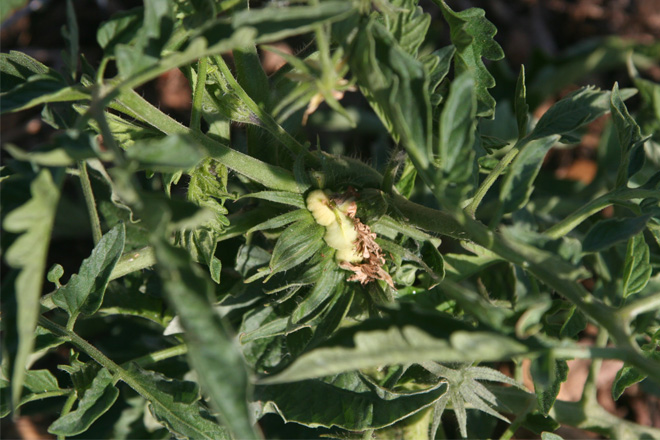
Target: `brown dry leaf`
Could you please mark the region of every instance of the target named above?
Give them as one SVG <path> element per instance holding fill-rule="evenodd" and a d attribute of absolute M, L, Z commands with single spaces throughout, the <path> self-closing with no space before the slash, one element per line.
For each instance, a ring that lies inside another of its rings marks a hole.
<path fill-rule="evenodd" d="M 357 253 L 363 257 L 364 262 L 356 264 L 345 262 L 340 263 L 341 268 L 355 272 L 347 281 L 358 281 L 363 285 L 376 280 L 383 280 L 394 289 L 394 284 L 391 276 L 382 267 L 385 263 L 385 259 L 382 250 L 375 240 L 377 236 L 371 230 L 369 226 L 361 222 L 359 218 L 355 217 L 357 210 L 357 205 L 353 202 L 346 211 L 347 216 L 353 220 L 355 229 L 358 233 L 358 237 L 355 243 Z"/>

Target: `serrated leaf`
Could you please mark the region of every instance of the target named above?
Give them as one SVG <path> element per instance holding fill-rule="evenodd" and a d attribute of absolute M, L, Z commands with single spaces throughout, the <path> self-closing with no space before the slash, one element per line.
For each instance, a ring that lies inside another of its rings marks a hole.
<path fill-rule="evenodd" d="M 110 372 L 104 368 L 97 375 L 80 400 L 75 410 L 59 418 L 49 426 L 48 430 L 50 433 L 64 436 L 72 436 L 80 434 L 84 432 L 113 405 L 119 395 L 119 391 L 113 384 L 114 379 Z"/>
<path fill-rule="evenodd" d="M 1 95 L 0 106 L 0 114 L 22 110 L 46 103 L 51 103 L 75 101 L 91 99 L 91 95 L 83 86 L 70 86 L 59 76 L 56 77 L 50 74 L 37 74 L 29 77 L 27 80 Z"/>
<path fill-rule="evenodd" d="M 16 319 L 18 342 L 17 352 L 10 363 L 10 369 L 12 389 L 12 403 L 18 403 L 23 385 L 25 374 L 25 366 L 34 346 L 35 332 L 39 310 L 39 299 L 42 287 L 48 248 L 60 192 L 49 171 L 44 168 L 30 185 L 31 199 L 6 215 L 3 224 L 5 231 L 21 234 L 6 251 L 5 258 L 8 265 L 20 270 L 15 282 L 17 313 Z"/>
<path fill-rule="evenodd" d="M 125 372 L 130 376 L 130 385 L 143 397 L 149 401 L 151 412 L 158 421 L 165 425 L 170 432 L 177 438 L 186 439 L 229 440 L 231 437 L 225 428 L 218 424 L 208 412 L 191 393 L 191 383 L 167 378 L 160 374 L 142 369 L 133 362 Z"/>
<path fill-rule="evenodd" d="M 288 270 L 304 262 L 324 246 L 324 242 L 322 238 L 325 232 L 325 228 L 317 224 L 313 219 L 301 220 L 288 227 L 280 236 L 273 250 L 272 257 L 270 263 L 270 276 L 280 272 Z"/>
<path fill-rule="evenodd" d="M 432 404 L 447 392 L 446 383 L 440 383 L 423 391 L 409 395 L 403 394 L 396 398 L 389 400 L 382 399 L 365 384 L 356 373 L 346 373 L 326 380 L 309 380 L 282 385 L 257 386 L 254 396 L 260 400 L 259 406 L 262 413 L 275 411 L 287 422 L 294 422 L 313 427 L 323 426 L 327 427 L 336 426 L 347 430 L 358 431 L 383 428 L 403 419 Z M 308 396 L 323 396 L 323 399 L 309 399 Z"/>
<path fill-rule="evenodd" d="M 629 238 L 627 247 L 623 273 L 623 297 L 625 298 L 630 295 L 640 292 L 645 287 L 649 280 L 652 272 L 652 268 L 650 264 L 650 252 L 649 247 L 644 238 L 643 232 Z"/>
<path fill-rule="evenodd" d="M 473 148 L 476 106 L 476 98 L 474 92 L 474 82 L 469 73 L 463 73 L 452 81 L 449 96 L 444 105 L 440 118 L 440 132 L 438 140 L 438 153 L 441 166 L 447 179 L 453 182 L 462 182 L 470 176 L 475 152 Z"/>
<path fill-rule="evenodd" d="M 137 161 L 142 166 L 155 171 L 172 172 L 191 169 L 200 163 L 202 159 L 206 156 L 206 152 L 200 147 L 190 138 L 178 135 L 174 135 L 159 139 L 147 141 L 138 141 L 127 150 L 126 157 Z"/>
<path fill-rule="evenodd" d="M 431 16 L 423 11 L 416 0 L 394 0 L 389 3 L 393 9 L 384 13 L 383 16 L 385 25 L 390 32 L 397 40 L 402 49 L 413 56 L 417 56 L 417 52 L 424 41 L 428 28 L 431 22 Z"/>
<path fill-rule="evenodd" d="M 547 136 L 559 134 L 563 136 L 593 121 L 611 109 L 609 105 L 611 93 L 608 91 L 601 91 L 593 87 L 582 87 L 563 98 L 547 110 L 539 120 L 530 135 L 531 139 L 540 139 Z M 625 94 L 626 97 L 632 96 L 631 90 L 627 90 Z"/>
<path fill-rule="evenodd" d="M 469 71 L 474 79 L 477 104 L 476 115 L 488 117 L 494 114 L 495 101 L 487 90 L 495 86 L 495 80 L 484 65 L 483 58 L 495 61 L 503 58 L 504 54 L 500 46 L 493 38 L 497 30 L 493 24 L 485 18 L 485 10 L 478 8 L 470 8 L 460 12 L 455 12 L 442 0 L 433 0 L 441 9 L 444 17 L 450 27 L 450 33 L 452 42 L 456 48 L 456 52 L 454 56 L 454 69 L 456 78 L 464 72 Z"/>
<path fill-rule="evenodd" d="M 556 143 L 559 139 L 559 135 L 552 135 L 546 137 L 532 140 L 526 143 L 510 165 L 503 180 L 500 192 L 500 200 L 505 213 L 513 212 L 525 205 L 534 189 L 534 181 L 539 172 L 546 154 Z"/>
<path fill-rule="evenodd" d="M 212 405 L 219 413 L 224 422 L 238 438 L 257 438 L 248 415 L 246 399 L 248 383 L 244 362 L 239 350 L 225 326 L 213 308 L 214 287 L 192 263 L 186 250 L 174 247 L 162 240 L 155 248 L 159 273 L 163 281 L 168 300 L 175 309 L 185 331 L 184 336 L 187 342 L 189 359 L 197 374 L 204 390 L 210 397 Z"/>
<path fill-rule="evenodd" d="M 401 142 L 420 172 L 428 168 L 431 160 L 431 111 L 428 90 L 428 82 L 423 64 L 399 47 L 396 40 L 383 25 L 372 19 L 364 26 L 360 26 L 354 39 L 350 42 L 346 40 L 347 35 L 335 35 L 347 51 L 349 65 L 367 99 L 396 141 Z"/>
<path fill-rule="evenodd" d="M 559 392 L 561 384 L 567 379 L 568 371 L 568 366 L 565 360 L 557 360 L 545 354 L 532 360 L 531 368 L 531 372 L 534 383 L 534 387 L 537 398 L 538 408 L 546 417 L 552 408 Z"/>
<path fill-rule="evenodd" d="M 383 318 L 374 318 L 348 328 L 339 330 L 326 342 L 302 355 L 283 371 L 273 376 L 263 379 L 261 383 L 281 383 L 320 377 L 363 368 L 374 368 L 390 364 L 402 364 L 413 361 L 440 360 L 444 362 L 468 362 L 504 359 L 529 350 L 525 345 L 509 337 L 468 327 L 463 323 L 440 314 L 409 310 L 389 310 Z"/>
<path fill-rule="evenodd" d="M 100 306 L 112 272 L 123 252 L 125 241 L 125 228 L 123 223 L 116 226 L 104 235 L 94 249 L 89 257 L 82 262 L 78 274 L 72 275 L 68 283 L 56 291 L 52 298 L 54 303 L 67 312 L 69 316 L 74 317 L 81 313 L 88 315 L 94 314 Z"/>
<path fill-rule="evenodd" d="M 642 232 L 651 216 L 647 215 L 633 218 L 617 218 L 601 220 L 592 226 L 587 233 L 582 244 L 582 248 L 584 252 L 596 252 L 604 250 L 619 242 L 624 241 Z"/>

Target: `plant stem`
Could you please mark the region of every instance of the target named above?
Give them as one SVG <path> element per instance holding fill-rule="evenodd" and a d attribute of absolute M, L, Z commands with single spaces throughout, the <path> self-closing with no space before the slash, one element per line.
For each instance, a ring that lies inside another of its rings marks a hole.
<path fill-rule="evenodd" d="M 82 161 L 78 161 L 78 167 L 80 174 L 80 180 L 92 228 L 92 233 L 95 246 L 101 239 L 102 233 L 99 216 L 98 215 L 95 200 L 87 170 L 86 162 Z"/>
<path fill-rule="evenodd" d="M 71 410 L 74 404 L 78 397 L 76 392 L 74 390 L 68 397 L 64 404 L 60 413 L 60 418 L 68 414 Z M 59 440 L 63 440 L 67 437 L 63 435 L 58 435 L 57 438 Z"/>
<path fill-rule="evenodd" d="M 218 69 L 215 74 L 219 82 L 226 82 L 233 92 L 245 105 L 248 109 L 256 118 L 262 127 L 268 131 L 286 147 L 294 156 L 303 155 L 308 159 L 315 162 L 316 160 L 305 147 L 292 136 L 283 127 L 282 128 L 272 116 L 261 108 L 247 93 L 236 80 L 231 71 L 221 56 L 214 56 L 210 58 Z"/>
<path fill-rule="evenodd" d="M 653 311 L 657 312 L 660 307 L 660 293 L 655 293 L 639 299 L 623 307 L 618 311 L 618 315 L 623 318 L 624 322 L 629 322 L 640 314 Z"/>
<path fill-rule="evenodd" d="M 597 392 L 596 383 L 598 374 L 602 365 L 602 358 L 594 358 L 591 363 L 588 376 L 583 389 L 581 400 L 582 403 L 585 408 L 592 404 L 597 404 Z M 603 348 L 606 346 L 608 339 L 608 334 L 605 329 L 601 328 L 596 339 L 595 347 Z"/>
<path fill-rule="evenodd" d="M 495 182 L 499 176 L 516 156 L 519 152 L 519 148 L 514 146 L 498 163 L 491 171 L 484 180 L 475 193 L 475 194 L 465 209 L 466 213 L 473 218 L 475 218 L 476 211 L 482 200 L 488 191 Z"/>
<path fill-rule="evenodd" d="M 657 191 L 638 188 L 634 189 L 618 189 L 603 195 L 591 201 L 564 219 L 545 231 L 544 234 L 554 239 L 562 237 L 571 231 L 590 216 L 615 203 L 635 199 L 640 199 L 650 197 L 657 197 Z"/>
<path fill-rule="evenodd" d="M 208 62 L 208 58 L 203 57 L 199 59 L 195 84 L 195 88 L 193 92 L 193 97 L 191 113 L 190 128 L 195 131 L 201 133 L 202 105 L 206 82 Z"/>
<path fill-rule="evenodd" d="M 174 357 L 188 353 L 187 352 L 187 346 L 184 344 L 174 346 L 156 352 L 150 353 L 129 362 L 136 363 L 142 367 L 152 364 Z"/>
<path fill-rule="evenodd" d="M 309 187 L 296 181 L 292 173 L 282 168 L 264 162 L 234 150 L 225 145 L 183 125 L 166 115 L 136 93 L 131 90 L 122 95 L 119 100 L 121 104 L 143 121 L 156 128 L 166 134 L 173 135 L 179 134 L 184 135 L 189 135 L 205 147 L 209 155 L 228 167 L 241 174 L 272 189 L 299 193 L 303 192 Z"/>
<path fill-rule="evenodd" d="M 616 311 L 595 297 L 577 282 L 581 274 L 572 266 L 550 253 L 518 241 L 511 237 L 507 237 L 497 234 L 478 222 L 464 215 L 459 220 L 446 213 L 415 204 L 399 196 L 392 196 L 394 206 L 413 224 L 424 229 L 460 239 L 469 240 L 486 248 L 506 260 L 523 268 L 577 306 L 584 313 L 609 332 L 612 338 L 624 352 L 628 361 L 660 383 L 660 369 L 657 362 L 648 359 L 642 355 L 639 348 L 630 336 L 630 330 L 627 323 L 612 319 Z"/>
<path fill-rule="evenodd" d="M 147 268 L 156 264 L 156 259 L 154 253 L 153 248 L 149 247 L 144 247 L 135 251 L 128 252 L 121 256 L 111 274 L 109 280 L 113 280 L 124 276 L 135 271 Z"/>

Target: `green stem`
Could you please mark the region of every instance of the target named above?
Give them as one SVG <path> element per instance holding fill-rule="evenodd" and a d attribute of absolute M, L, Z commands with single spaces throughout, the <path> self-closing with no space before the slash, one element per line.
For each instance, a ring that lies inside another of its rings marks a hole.
<path fill-rule="evenodd" d="M 657 363 L 643 356 L 639 348 L 631 337 L 627 323 L 612 319 L 617 310 L 608 306 L 588 292 L 578 281 L 582 273 L 552 254 L 520 242 L 510 237 L 505 237 L 495 233 L 480 223 L 464 216 L 459 221 L 448 214 L 418 205 L 401 197 L 393 196 L 394 206 L 413 224 L 424 229 L 457 238 L 469 240 L 491 251 L 506 260 L 523 268 L 577 306 L 580 310 L 607 330 L 619 347 L 627 352 L 628 361 L 646 373 L 660 383 L 660 370 Z"/>
<path fill-rule="evenodd" d="M 95 246 L 101 239 L 102 233 L 99 216 L 98 215 L 95 200 L 87 170 L 86 162 L 82 161 L 78 161 L 78 168 L 80 172 L 80 180 L 92 228 L 92 233 Z"/>
<path fill-rule="evenodd" d="M 516 432 L 520 427 L 526 418 L 527 414 L 536 407 L 536 402 L 531 401 L 527 407 L 523 412 L 517 413 L 516 417 L 513 422 L 508 425 L 504 433 L 500 436 L 499 440 L 510 440 Z"/>
<path fill-rule="evenodd" d="M 74 390 L 68 397 L 64 404 L 60 413 L 60 418 L 68 414 L 71 410 L 74 404 L 78 397 L 76 392 Z M 64 435 L 58 435 L 57 438 L 59 440 L 63 440 L 67 437 Z"/>
<path fill-rule="evenodd" d="M 625 306 L 618 311 L 618 315 L 623 318 L 624 321 L 628 323 L 641 314 L 648 312 L 655 311 L 657 312 L 660 308 L 660 293 L 655 293 L 637 300 Z"/>
<path fill-rule="evenodd" d="M 150 353 L 129 362 L 131 363 L 136 363 L 142 367 L 152 364 L 174 357 L 186 354 L 187 352 L 187 347 L 185 344 L 182 344 L 171 347 L 156 352 Z M 123 365 L 127 365 L 127 363 Z"/>
<path fill-rule="evenodd" d="M 475 193 L 475 194 L 465 209 L 466 213 L 473 218 L 475 218 L 476 211 L 478 207 L 488 191 L 502 173 L 519 152 L 519 148 L 513 147 L 498 163 L 491 171 L 484 180 Z"/>
<path fill-rule="evenodd" d="M 274 166 L 234 150 L 223 144 L 189 128 L 179 123 L 163 113 L 132 90 L 122 95 L 119 100 L 121 104 L 132 112 L 140 119 L 168 135 L 190 135 L 206 148 L 209 155 L 233 170 L 271 189 L 300 193 L 304 192 L 308 187 L 297 182 L 292 173 L 280 167 Z"/>
<path fill-rule="evenodd" d="M 202 107 L 202 103 L 206 84 L 208 61 L 207 57 L 203 57 L 198 60 L 198 65 L 192 104 L 190 127 L 193 131 L 201 132 Z"/>
<path fill-rule="evenodd" d="M 224 82 L 228 85 L 231 90 L 245 105 L 254 116 L 259 123 L 256 125 L 260 125 L 270 133 L 296 156 L 303 155 L 308 159 L 315 162 L 316 160 L 307 149 L 283 128 L 277 122 L 270 114 L 262 109 L 247 93 L 236 80 L 231 71 L 221 56 L 214 56 L 210 58 L 218 69 L 213 73 L 220 84 Z"/>
<path fill-rule="evenodd" d="M 649 197 L 657 197 L 657 191 L 638 188 L 634 189 L 629 189 L 619 189 L 603 195 L 591 201 L 564 219 L 545 231 L 544 234 L 554 239 L 559 238 L 567 234 L 589 217 L 607 207 L 618 202 L 622 202 L 633 199 L 641 199 Z"/>
<path fill-rule="evenodd" d="M 602 365 L 602 358 L 594 358 L 591 363 L 588 376 L 583 389 L 581 400 L 582 403 L 585 408 L 593 404 L 597 404 L 597 392 L 596 381 Z M 608 334 L 605 329 L 601 328 L 596 339 L 595 347 L 603 348 L 606 346 L 608 339 Z"/>
<path fill-rule="evenodd" d="M 153 248 L 149 247 L 145 247 L 140 249 L 126 253 L 120 258 L 115 267 L 111 273 L 109 280 L 120 278 L 130 273 L 150 267 L 156 264 L 156 260 Z"/>

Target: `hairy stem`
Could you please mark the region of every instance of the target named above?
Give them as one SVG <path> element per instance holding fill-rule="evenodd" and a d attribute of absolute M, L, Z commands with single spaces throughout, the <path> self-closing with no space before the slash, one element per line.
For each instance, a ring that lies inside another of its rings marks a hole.
<path fill-rule="evenodd" d="M 640 199 L 650 197 L 657 197 L 657 191 L 638 188 L 634 189 L 628 189 L 626 188 L 613 191 L 597 198 L 588 203 L 564 219 L 545 231 L 544 234 L 554 239 L 562 237 L 571 231 L 589 217 L 607 207 L 618 202 L 622 202 L 633 199 Z"/>
<path fill-rule="evenodd" d="M 94 195 L 92 189 L 91 184 L 87 170 L 86 162 L 82 161 L 78 161 L 78 168 L 80 172 L 80 180 L 83 193 L 91 223 L 93 239 L 96 246 L 102 237 L 102 232 Z"/>
<path fill-rule="evenodd" d="M 153 248 L 149 247 L 145 247 L 140 249 L 126 253 L 120 257 L 111 274 L 109 280 L 120 278 L 130 273 L 153 266 L 156 262 L 156 260 Z"/>
<path fill-rule="evenodd" d="M 478 207 L 488 191 L 498 178 L 519 152 L 519 148 L 513 147 L 498 163 L 487 176 L 477 190 L 470 202 L 465 208 L 466 213 L 473 218 L 475 218 L 476 211 Z"/>
<path fill-rule="evenodd" d="M 292 173 L 280 167 L 274 166 L 239 152 L 203 134 L 186 127 L 163 113 L 132 90 L 122 95 L 119 100 L 120 104 L 129 110 L 146 123 L 166 134 L 173 135 L 189 135 L 205 147 L 209 155 L 233 170 L 272 189 L 300 193 L 306 190 L 307 186 L 296 182 Z"/>
<path fill-rule="evenodd" d="M 583 389 L 581 401 L 585 407 L 592 404 L 597 404 L 597 389 L 596 385 L 598 374 L 602 365 L 602 359 L 598 358 L 594 358 L 591 363 L 588 376 Z M 606 346 L 608 339 L 608 334 L 606 330 L 601 328 L 596 339 L 595 346 L 602 348 Z"/>
<path fill-rule="evenodd" d="M 208 60 L 205 56 L 198 60 L 198 65 L 192 104 L 190 126 L 191 129 L 197 132 L 201 132 L 202 106 L 202 102 L 204 94 L 207 74 Z"/>

